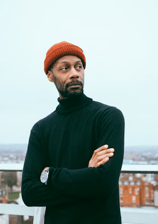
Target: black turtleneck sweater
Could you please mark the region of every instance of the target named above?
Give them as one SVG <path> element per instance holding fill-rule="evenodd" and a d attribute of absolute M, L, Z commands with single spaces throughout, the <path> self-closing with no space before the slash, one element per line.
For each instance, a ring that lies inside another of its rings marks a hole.
<path fill-rule="evenodd" d="M 24 165 L 22 183 L 22 196 L 26 205 L 31 206 L 46 206 L 45 224 L 85 224 L 89 223 L 94 224 L 120 224 L 121 222 L 119 199 L 119 191 L 118 182 L 123 159 L 124 143 L 124 119 L 122 113 L 116 108 L 96 102 L 82 94 L 80 97 L 58 100 L 59 104 L 54 112 L 45 118 L 37 122 L 32 128 L 29 140 L 28 148 Z M 114 156 L 106 163 L 96 168 L 88 168 L 88 164 L 95 149 L 106 144 L 115 149 Z M 45 167 L 50 167 L 50 172 L 48 181 L 48 185 L 40 183 L 40 174 Z"/>

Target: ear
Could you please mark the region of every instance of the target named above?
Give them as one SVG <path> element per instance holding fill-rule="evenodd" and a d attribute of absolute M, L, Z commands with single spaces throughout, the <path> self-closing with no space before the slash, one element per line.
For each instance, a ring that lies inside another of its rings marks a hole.
<path fill-rule="evenodd" d="M 50 82 L 54 82 L 54 78 L 53 73 L 52 71 L 48 71 L 47 76 L 47 77 Z"/>

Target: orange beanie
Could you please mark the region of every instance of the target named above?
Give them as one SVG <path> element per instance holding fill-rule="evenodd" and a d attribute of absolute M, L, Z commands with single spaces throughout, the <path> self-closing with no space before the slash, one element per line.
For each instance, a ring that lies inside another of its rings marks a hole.
<path fill-rule="evenodd" d="M 72 44 L 65 41 L 55 44 L 47 51 L 45 60 L 44 61 L 44 70 L 46 74 L 47 74 L 49 67 L 57 60 L 62 57 L 66 55 L 74 55 L 80 58 L 82 61 L 84 68 L 86 67 L 86 59 L 84 54 L 81 48 L 77 46 Z"/>

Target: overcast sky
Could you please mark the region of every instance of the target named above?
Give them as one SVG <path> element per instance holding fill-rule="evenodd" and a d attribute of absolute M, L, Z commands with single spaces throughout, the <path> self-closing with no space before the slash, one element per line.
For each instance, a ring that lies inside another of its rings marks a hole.
<path fill-rule="evenodd" d="M 0 69 L 1 73 L 0 88 L 0 144 L 11 143 L 27 143 L 29 138 L 30 130 L 35 122 L 51 113 L 56 107 L 58 94 L 53 84 L 48 81 L 43 69 L 43 62 L 45 58 L 46 51 L 54 44 L 61 41 L 68 41 L 81 47 L 86 55 L 87 63 L 87 67 L 85 71 L 85 94 L 93 99 L 119 108 L 124 113 L 126 123 L 125 146 L 140 145 L 158 145 L 158 32 L 157 26 L 158 22 L 158 0 L 82 0 L 78 1 L 70 0 L 13 0 L 0 0 L 0 23 L 1 27 L 0 44 Z"/>

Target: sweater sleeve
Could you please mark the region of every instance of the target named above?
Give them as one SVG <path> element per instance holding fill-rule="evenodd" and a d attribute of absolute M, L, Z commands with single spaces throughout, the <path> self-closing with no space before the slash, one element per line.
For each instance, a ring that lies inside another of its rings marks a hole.
<path fill-rule="evenodd" d="M 22 196 L 24 203 L 28 206 L 49 206 L 49 205 L 53 206 L 66 205 L 71 202 L 74 202 L 76 199 L 75 200 L 73 196 L 68 196 L 58 192 L 54 187 L 50 187 L 40 182 L 40 175 L 42 171 L 47 165 L 45 164 L 46 158 L 43 147 L 41 141 L 41 136 L 39 136 L 39 133 L 38 124 L 39 123 L 35 124 L 31 131 L 27 152 L 24 164 L 22 179 Z"/>
<path fill-rule="evenodd" d="M 103 111 L 98 117 L 96 121 L 97 148 L 103 145 L 108 144 L 110 148 L 115 148 L 114 156 L 110 158 L 108 162 L 96 168 L 89 168 L 77 169 L 73 170 L 65 168 L 50 168 L 49 185 L 58 192 L 65 195 L 95 198 L 102 197 L 107 197 L 113 193 L 118 186 L 118 182 L 121 168 L 123 160 L 124 148 L 124 118 L 120 110 L 114 107 L 110 107 Z"/>

